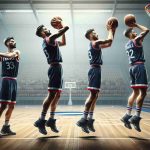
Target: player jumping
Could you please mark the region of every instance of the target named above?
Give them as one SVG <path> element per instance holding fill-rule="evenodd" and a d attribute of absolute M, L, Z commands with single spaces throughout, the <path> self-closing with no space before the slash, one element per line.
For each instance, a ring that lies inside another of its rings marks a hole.
<path fill-rule="evenodd" d="M 105 48 L 110 47 L 112 43 L 114 35 L 114 31 L 109 24 L 108 26 L 107 24 L 108 34 L 108 38 L 105 40 L 99 40 L 99 38 L 97 34 L 94 29 L 90 29 L 86 32 L 85 36 L 90 42 L 88 53 L 90 65 L 91 66 L 89 70 L 88 75 L 89 84 L 87 89 L 90 91 L 90 94 L 85 103 L 85 107 L 84 111 L 83 116 L 77 123 L 77 124 L 84 132 L 89 133 L 89 130 L 93 132 L 95 132 L 94 126 L 93 125 L 94 121 L 93 116 L 93 112 L 96 104 L 96 100 L 97 100 L 101 85 L 101 66 L 103 63 L 101 56 L 102 58 L 102 49 Z"/>
<path fill-rule="evenodd" d="M 137 131 L 141 132 L 140 126 L 140 122 L 141 118 L 140 116 L 144 99 L 146 95 L 148 86 L 147 77 L 147 75 L 144 63 L 145 63 L 144 53 L 142 43 L 146 35 L 148 34 L 149 30 L 149 29 L 141 25 L 134 23 L 132 25 L 133 28 L 129 28 L 124 32 L 124 34 L 129 40 L 126 45 L 125 48 L 129 58 L 129 62 L 130 66 L 129 70 L 131 81 L 131 88 L 133 89 L 132 94 L 128 97 L 127 111 L 126 113 L 121 120 L 127 128 L 132 129 L 131 125 L 132 123 L 134 127 Z M 135 115 L 132 116 L 131 113 L 134 102 L 135 100 L 136 102 L 136 110 Z M 138 36 L 137 34 L 133 29 L 134 28 L 136 28 L 140 29 L 142 31 Z"/>
<path fill-rule="evenodd" d="M 47 132 L 45 126 L 50 127 L 53 132 L 59 132 L 56 126 L 56 119 L 54 119 L 55 112 L 57 104 L 59 100 L 62 87 L 62 67 L 61 65 L 62 61 L 62 57 L 59 48 L 59 46 L 63 46 L 66 45 L 66 40 L 65 35 L 64 33 L 70 28 L 67 26 L 63 26 L 61 21 L 61 23 L 60 30 L 55 34 L 51 34 L 49 29 L 47 29 L 44 25 L 40 25 L 37 29 L 36 31 L 36 35 L 42 38 L 43 38 L 43 45 L 42 43 L 43 50 L 46 56 L 48 64 L 50 65 L 48 72 L 49 83 L 48 84 L 48 94 L 44 101 L 43 106 L 43 107 L 40 118 L 34 123 L 34 126 L 38 128 L 40 133 L 45 134 L 46 136 Z M 48 120 L 46 122 L 45 117 L 47 112 L 49 107 L 50 107 L 50 116 Z M 61 36 L 62 36 L 62 40 L 60 41 L 56 41 L 56 39 L 60 37 Z"/>

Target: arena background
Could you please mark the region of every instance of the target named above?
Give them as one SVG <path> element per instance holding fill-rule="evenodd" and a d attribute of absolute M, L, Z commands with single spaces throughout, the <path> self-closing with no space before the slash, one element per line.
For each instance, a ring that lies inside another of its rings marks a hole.
<path fill-rule="evenodd" d="M 85 0 L 72 0 L 68 1 L 64 0 L 48 0 L 50 1 L 42 0 L 0 0 L 0 50 L 5 52 L 6 48 L 3 43 L 4 38 L 8 36 L 14 36 L 17 42 L 17 47 L 21 52 L 20 68 L 18 78 L 18 90 L 17 105 L 35 105 L 42 104 L 43 99 L 47 94 L 47 86 L 48 80 L 47 75 L 48 65 L 41 46 L 43 40 L 35 36 L 35 31 L 38 25 L 43 24 L 50 28 L 51 32 L 56 32 L 56 30 L 50 26 L 50 21 L 53 16 L 61 16 L 63 19 L 65 24 L 69 26 L 70 30 L 66 33 L 67 45 L 60 48 L 63 56 L 64 82 L 76 82 L 77 88 L 72 90 L 72 99 L 74 105 L 84 104 L 84 102 L 89 92 L 85 90 L 87 86 L 87 74 L 89 66 L 88 59 L 88 49 L 89 41 L 84 36 L 85 31 L 90 28 L 94 28 L 98 33 L 100 38 L 107 38 L 106 22 L 109 17 L 114 16 L 118 18 L 119 22 L 119 26 L 115 35 L 115 38 L 111 48 L 103 49 L 103 58 L 104 64 L 102 67 L 102 91 L 97 103 L 107 105 L 125 105 L 130 91 L 129 85 L 128 60 L 124 47 L 127 40 L 123 35 L 123 32 L 126 27 L 123 21 L 124 16 L 129 13 L 135 14 L 138 23 L 150 27 L 150 18 L 145 12 L 144 8 L 148 1 L 146 0 L 99 0 L 95 1 Z M 150 47 L 149 43 L 150 39 L 150 34 L 144 39 L 144 49 L 148 74 L 150 76 Z M 64 88 L 59 104 L 67 104 L 69 97 L 69 90 Z M 148 89 L 148 94 L 145 101 L 144 107 L 150 106 L 150 93 Z"/>

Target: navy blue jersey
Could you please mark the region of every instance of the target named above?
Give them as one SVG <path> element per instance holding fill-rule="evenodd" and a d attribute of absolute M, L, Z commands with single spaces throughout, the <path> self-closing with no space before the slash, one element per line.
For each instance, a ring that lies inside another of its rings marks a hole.
<path fill-rule="evenodd" d="M 92 43 L 91 41 L 90 43 L 90 47 L 88 51 L 88 53 L 90 65 L 94 64 L 101 65 L 103 64 L 102 57 L 102 53 L 101 48 L 95 49 L 97 48 L 93 48 Z"/>
<path fill-rule="evenodd" d="M 129 60 L 129 64 L 134 64 L 136 62 L 140 61 L 141 62 L 145 62 L 144 55 L 143 46 L 142 45 L 138 46 L 136 45 L 135 41 L 129 40 L 125 47 L 126 51 L 127 55 L 128 53 Z"/>
<path fill-rule="evenodd" d="M 61 53 L 59 49 L 59 46 L 57 41 L 56 40 L 54 45 L 50 44 L 46 41 L 46 40 L 45 38 L 42 45 L 43 49 L 43 50 L 46 56 L 48 64 L 55 62 L 62 62 L 62 57 Z"/>
<path fill-rule="evenodd" d="M 2 65 L 2 75 L 0 76 L 5 77 L 17 77 L 18 73 L 19 64 L 19 60 L 15 57 L 16 58 L 9 58 L 1 57 Z"/>

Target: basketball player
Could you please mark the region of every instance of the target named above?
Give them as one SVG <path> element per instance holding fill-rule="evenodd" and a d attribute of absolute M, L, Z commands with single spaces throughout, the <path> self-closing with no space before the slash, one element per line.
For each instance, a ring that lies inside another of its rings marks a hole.
<path fill-rule="evenodd" d="M 2 64 L 2 79 L 0 95 L 0 105 L 1 103 L 0 110 L 0 117 L 5 109 L 7 108 L 7 110 L 5 116 L 5 122 L 1 130 L 1 133 L 5 135 L 15 135 L 16 133 L 12 131 L 11 131 L 9 123 L 14 107 L 16 103 L 17 84 L 17 82 L 16 77 L 17 79 L 19 65 L 20 51 L 15 49 L 16 47 L 16 43 L 13 37 L 8 37 L 4 42 L 5 45 L 8 49 L 9 50 L 5 53 L 0 53 L 0 60 Z"/>
<path fill-rule="evenodd" d="M 84 132 L 89 133 L 90 131 L 95 132 L 94 125 L 93 113 L 100 89 L 101 85 L 101 66 L 103 63 L 101 56 L 102 58 L 102 49 L 105 48 L 110 47 L 112 43 L 115 31 L 111 28 L 111 24 L 107 26 L 108 32 L 108 38 L 105 40 L 100 40 L 97 34 L 94 29 L 90 29 L 86 32 L 85 36 L 90 42 L 88 53 L 90 65 L 91 66 L 89 72 L 88 71 L 88 76 L 89 84 L 87 89 L 90 91 L 90 94 L 85 103 L 85 107 L 84 111 L 83 116 L 77 123 L 77 124 Z"/>
<path fill-rule="evenodd" d="M 67 26 L 63 26 L 61 21 L 60 27 L 59 25 L 58 29 L 61 29 L 55 34 L 51 34 L 50 30 L 45 27 L 44 25 L 40 25 L 37 29 L 36 31 L 36 35 L 42 38 L 43 38 L 43 42 L 42 47 L 47 59 L 47 61 L 50 67 L 49 66 L 48 75 L 49 79 L 48 88 L 48 94 L 44 101 L 43 106 L 43 107 L 40 118 L 34 123 L 34 126 L 38 128 L 40 133 L 46 135 L 47 133 L 45 126 L 50 127 L 53 132 L 59 132 L 56 126 L 56 119 L 54 119 L 55 112 L 57 104 L 59 100 L 62 87 L 62 68 L 61 64 L 62 62 L 62 58 L 61 53 L 59 49 L 59 46 L 63 46 L 67 44 L 66 43 L 65 32 L 70 28 Z M 50 116 L 48 120 L 46 122 L 45 117 L 47 112 L 49 107 L 50 107 Z M 57 38 L 61 37 L 62 35 L 62 40 L 60 41 L 56 41 Z"/>
<path fill-rule="evenodd" d="M 132 94 L 128 97 L 127 111 L 126 113 L 121 120 L 127 128 L 132 129 L 131 125 L 132 123 L 134 127 L 137 131 L 141 132 L 140 126 L 140 122 L 141 118 L 140 116 L 144 99 L 146 95 L 148 86 L 147 77 L 147 75 L 144 63 L 145 63 L 144 53 L 142 44 L 145 37 L 148 34 L 149 30 L 149 29 L 141 25 L 134 23 L 131 26 L 134 28 L 128 28 L 124 33 L 124 34 L 129 40 L 126 45 L 125 48 L 129 58 L 129 62 L 130 66 L 129 70 L 131 81 L 131 88 L 133 89 Z M 136 102 L 136 110 L 135 115 L 132 116 L 131 113 L 134 102 L 135 100 Z M 141 32 L 138 36 L 137 33 L 132 29 L 135 28 L 136 28 L 141 30 Z"/>

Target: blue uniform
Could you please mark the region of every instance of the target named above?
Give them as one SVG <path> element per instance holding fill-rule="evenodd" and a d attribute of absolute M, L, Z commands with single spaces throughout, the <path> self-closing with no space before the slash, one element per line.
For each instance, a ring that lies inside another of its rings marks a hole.
<path fill-rule="evenodd" d="M 2 67 L 2 75 L 1 73 L 2 79 L 1 87 L 0 98 L 0 102 L 3 103 L 16 103 L 17 86 L 17 81 L 16 79 L 18 74 L 19 64 L 19 60 L 16 58 L 9 58 L 1 57 Z"/>
<path fill-rule="evenodd" d="M 59 63 L 63 62 L 62 61 L 62 57 L 61 53 L 59 49 L 59 46 L 57 41 L 56 40 L 54 45 L 50 44 L 49 44 L 47 39 L 44 39 L 43 44 L 42 43 L 43 50 L 47 59 L 47 63 L 53 65 L 50 65 L 50 67 L 48 71 L 49 84 L 48 85 L 48 91 L 54 90 L 58 90 L 61 91 L 62 87 L 63 79 L 62 81 L 62 76 L 63 72 L 62 67 Z M 56 64 L 57 62 L 59 64 Z M 54 62 L 55 64 L 53 64 Z"/>
<path fill-rule="evenodd" d="M 148 87 L 147 74 L 144 63 L 145 61 L 143 47 L 141 43 L 141 45 L 137 45 L 136 41 L 134 40 L 129 40 L 125 47 L 126 51 L 127 55 L 128 53 L 130 67 L 129 70 L 131 81 L 131 87 L 134 88 L 146 88 Z"/>
<path fill-rule="evenodd" d="M 101 86 L 101 65 L 103 64 L 102 57 L 102 53 L 101 48 L 95 48 L 92 46 L 92 42 L 90 42 L 89 51 L 88 49 L 89 62 L 91 66 L 91 68 L 89 70 L 88 75 L 88 79 L 89 81 L 88 88 L 86 89 L 91 90 L 95 90 L 99 91 Z"/>

